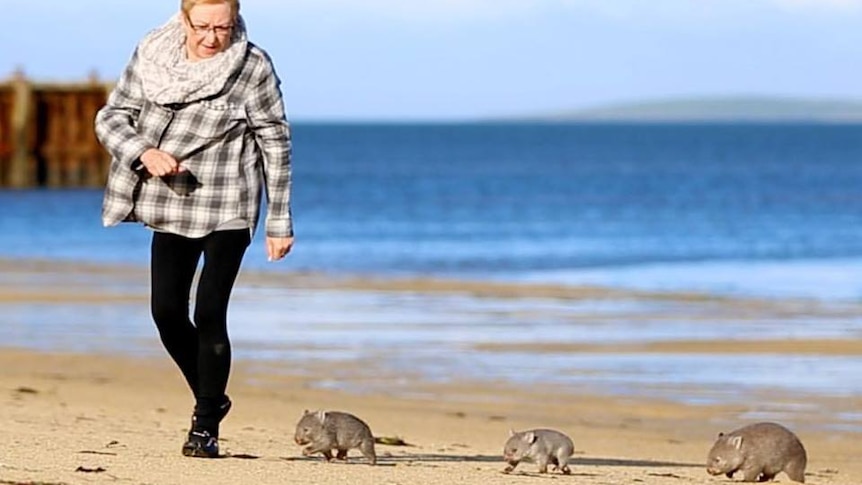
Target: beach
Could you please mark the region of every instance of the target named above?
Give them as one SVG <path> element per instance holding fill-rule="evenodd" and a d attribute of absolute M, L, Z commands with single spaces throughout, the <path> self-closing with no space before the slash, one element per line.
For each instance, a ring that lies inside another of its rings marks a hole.
<path fill-rule="evenodd" d="M 470 389 L 473 400 L 447 401 L 448 391 L 462 395 L 464 390 L 440 388 L 438 399 L 408 399 L 377 395 L 355 395 L 309 389 L 309 379 L 275 377 L 238 367 L 230 386 L 236 407 L 223 425 L 223 460 L 188 459 L 180 455 L 179 447 L 187 425 L 189 399 L 178 376 L 166 362 L 86 355 L 48 354 L 6 349 L 0 355 L 4 442 L 0 472 L 2 483 L 124 483 L 159 484 L 264 483 L 465 483 L 480 484 L 529 483 L 550 478 L 579 483 L 718 483 L 726 480 L 707 476 L 702 463 L 717 429 L 711 420 L 733 410 L 716 407 L 689 407 L 649 400 L 615 399 L 594 396 L 562 397 L 549 390 L 503 390 L 490 386 Z M 293 427 L 304 409 L 346 409 L 365 419 L 377 436 L 398 436 L 412 446 L 377 446 L 379 466 L 369 467 L 355 451 L 346 463 L 325 463 L 319 458 L 304 458 L 292 439 Z M 553 427 L 568 432 L 576 444 L 571 476 L 539 476 L 534 465 L 522 463 L 511 476 L 502 473 L 501 449 L 509 428 L 522 429 L 535 426 Z M 807 483 L 852 484 L 862 480 L 858 434 L 835 432 L 811 432 L 801 435 L 810 455 Z"/>
<path fill-rule="evenodd" d="M 293 351 L 283 342 L 270 348 L 243 338 L 233 342 L 238 355 L 228 389 L 235 406 L 222 425 L 221 460 L 183 458 L 179 451 L 188 426 L 192 400 L 177 370 L 161 351 L 147 322 L 141 319 L 141 335 L 130 348 L 101 326 L 88 333 L 38 326 L 39 314 L 47 321 L 111 321 L 115 313 L 146 317 L 146 272 L 142 269 L 67 263 L 4 261 L 0 281 L 0 311 L 4 316 L 5 344 L 0 353 L 0 484 L 53 484 L 126 483 L 138 484 L 293 483 L 408 484 L 423 483 L 509 484 L 553 480 L 574 483 L 614 484 L 727 483 L 726 477 L 709 477 L 703 463 L 717 434 L 760 419 L 778 420 L 797 432 L 808 450 L 807 483 L 856 484 L 862 482 L 860 413 L 862 406 L 858 382 L 844 382 L 847 393 L 814 389 L 763 387 L 764 397 L 754 387 L 717 393 L 712 384 L 663 382 L 663 386 L 626 388 L 625 393 L 587 380 L 514 380 L 467 372 L 439 379 L 419 365 L 395 368 L 384 357 L 386 347 L 364 355 L 353 358 L 332 340 L 328 349 L 299 342 Z M 803 301 L 732 300 L 692 294 L 644 294 L 589 287 L 571 288 L 495 284 L 472 281 L 336 279 L 307 274 L 283 275 L 244 273 L 233 316 L 260 315 L 276 301 L 291 304 L 280 291 L 301 292 L 312 310 L 364 301 L 356 296 L 373 291 L 378 310 L 427 297 L 436 305 L 442 296 L 473 301 L 470 314 L 480 322 L 483 312 L 498 320 L 502 301 L 511 313 L 520 308 L 554 308 L 546 302 L 648 302 L 663 309 L 661 315 L 691 318 L 708 307 L 713 318 L 725 311 L 723 325 L 741 319 L 753 325 L 780 315 L 789 321 L 800 315 L 828 321 L 854 320 L 859 314 L 856 305 L 827 306 Z M 789 333 L 761 333 L 739 341 L 657 338 L 650 342 L 549 340 L 530 338 L 461 342 L 461 353 L 498 355 L 516 351 L 538 362 L 575 354 L 589 360 L 611 355 L 704 356 L 719 354 L 732 360 L 766 353 L 774 358 L 859 359 L 862 336 L 852 332 L 803 340 Z M 370 467 L 355 449 L 346 463 L 325 463 L 321 457 L 303 457 L 293 438 L 294 426 L 305 409 L 347 410 L 367 421 L 376 437 L 401 438 L 408 446 L 377 445 L 378 466 Z M 538 474 L 535 464 L 521 463 L 512 474 L 503 474 L 502 448 L 510 429 L 553 428 L 569 434 L 575 443 L 571 476 Z M 603 320 L 602 306 L 572 306 L 584 319 Z M 379 315 L 364 322 L 369 326 L 386 319 Z M 379 340 L 391 334 L 368 331 Z M 306 327 L 308 333 L 332 331 Z M 545 307 L 531 307 L 541 297 Z M 314 295 L 328 296 L 315 304 Z M 637 313 L 624 317 L 638 322 Z M 790 483 L 783 473 L 778 482 Z"/>
<path fill-rule="evenodd" d="M 727 480 L 708 476 L 702 463 L 718 428 L 714 421 L 738 411 L 717 406 L 693 407 L 646 399 L 617 399 L 600 396 L 561 396 L 552 390 L 502 389 L 494 386 L 437 388 L 437 399 L 411 399 L 380 395 L 359 395 L 313 389 L 310 384 L 319 377 L 293 378 L 251 371 L 239 365 L 229 386 L 236 406 L 223 425 L 222 460 L 187 459 L 178 453 L 188 422 L 189 398 L 178 375 L 163 359 L 156 361 L 4 349 L 0 356 L 0 382 L 4 444 L 0 462 L 0 483 L 124 483 L 147 484 L 274 483 L 456 483 L 479 484 L 533 483 L 538 479 L 557 479 L 574 483 L 721 483 Z M 306 459 L 292 439 L 294 426 L 304 409 L 346 409 L 367 421 L 377 436 L 399 437 L 411 446 L 377 446 L 379 465 L 370 468 L 354 450 L 346 463 L 324 463 L 320 457 Z M 568 433 L 576 443 L 571 476 L 537 474 L 535 465 L 522 463 L 512 475 L 504 475 L 501 451 L 510 427 L 519 430 L 534 427 L 551 427 Z M 859 434 L 836 431 L 800 433 L 809 454 L 807 483 L 852 484 L 862 481 Z M 449 393 L 473 399 L 447 400 Z M 777 478 L 787 484 L 786 475 Z"/>

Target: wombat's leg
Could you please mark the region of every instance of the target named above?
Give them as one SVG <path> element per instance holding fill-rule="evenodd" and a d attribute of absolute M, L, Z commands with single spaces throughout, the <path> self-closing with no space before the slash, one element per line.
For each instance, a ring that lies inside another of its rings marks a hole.
<path fill-rule="evenodd" d="M 507 467 L 504 469 L 504 473 L 508 473 L 512 472 L 519 463 L 518 461 L 513 461 L 515 462 L 507 462 L 509 463 Z"/>
<path fill-rule="evenodd" d="M 562 473 L 567 475 L 571 474 L 571 471 L 568 465 L 568 457 L 564 456 L 562 457 L 558 456 L 557 459 L 558 465 L 559 463 L 558 468 Z"/>
<path fill-rule="evenodd" d="M 759 477 L 758 481 L 760 482 L 764 482 L 773 480 L 775 476 L 775 474 L 770 474 L 764 473 Z"/>
<path fill-rule="evenodd" d="M 317 453 L 322 453 L 327 461 L 331 461 L 332 457 L 330 443 L 325 442 L 321 441 L 312 441 L 307 447 L 303 448 L 302 453 L 303 456 L 310 456 Z"/>
<path fill-rule="evenodd" d="M 784 470 L 790 479 L 797 482 L 801 483 L 805 482 L 804 472 L 805 464 L 798 461 L 793 461 L 786 466 Z"/>
<path fill-rule="evenodd" d="M 549 462 L 554 465 L 553 471 L 560 471 L 565 474 L 570 474 L 571 472 L 568 466 L 568 456 L 563 450 L 559 450 L 557 455 L 549 456 Z"/>
<path fill-rule="evenodd" d="M 335 458 L 339 460 L 343 460 L 343 461 L 347 459 L 348 452 L 344 449 L 338 449 Z"/>
<path fill-rule="evenodd" d="M 548 466 L 549 462 L 549 457 L 542 457 L 537 460 L 537 464 L 539 469 L 539 473 L 547 473 Z"/>
<path fill-rule="evenodd" d="M 743 478 L 742 481 L 747 482 L 754 482 L 758 481 L 762 473 L 762 467 L 748 466 L 744 467 L 740 470 L 743 474 Z"/>
<path fill-rule="evenodd" d="M 302 456 L 310 456 L 316 453 L 322 453 L 328 462 L 333 458 L 329 449 L 322 449 L 312 444 L 308 446 L 302 450 Z"/>
<path fill-rule="evenodd" d="M 359 447 L 360 452 L 368 459 L 369 465 L 376 465 L 376 455 L 374 447 L 374 444 L 372 440 L 366 440 L 361 443 Z"/>

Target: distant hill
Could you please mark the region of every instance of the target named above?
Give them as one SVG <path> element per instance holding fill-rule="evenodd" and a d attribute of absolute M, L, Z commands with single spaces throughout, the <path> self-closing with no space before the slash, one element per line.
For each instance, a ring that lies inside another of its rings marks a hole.
<path fill-rule="evenodd" d="M 772 121 L 799 122 L 836 122 L 841 123 L 862 122 L 862 101 L 838 99 L 831 100 L 750 96 L 752 97 L 741 97 L 693 98 L 622 103 L 566 112 L 548 114 L 528 118 L 536 120 L 561 121 L 635 121 L 700 122 L 741 121 L 764 122 Z"/>

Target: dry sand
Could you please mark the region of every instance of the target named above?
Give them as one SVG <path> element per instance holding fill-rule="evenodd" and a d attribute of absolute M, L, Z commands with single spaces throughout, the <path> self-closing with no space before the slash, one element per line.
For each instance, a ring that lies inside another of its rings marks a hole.
<path fill-rule="evenodd" d="M 334 370 L 323 364 L 304 369 L 304 376 L 276 361 L 266 365 L 236 362 L 229 387 L 235 406 L 222 426 L 222 459 L 184 458 L 179 451 L 187 430 L 192 401 L 179 374 L 166 357 L 154 358 L 62 353 L 0 348 L 0 484 L 77 484 L 100 483 L 157 484 L 451 484 L 568 483 L 591 484 L 700 484 L 729 483 L 725 477 L 709 477 L 704 468 L 705 456 L 717 432 L 726 430 L 747 409 L 729 405 L 689 405 L 634 396 L 576 395 L 549 387 L 515 389 L 503 384 L 454 381 L 444 385 L 416 383 L 417 397 L 391 396 L 384 391 L 366 395 L 319 389 L 316 385 Z M 292 439 L 294 425 L 304 409 L 334 409 L 352 412 L 367 421 L 377 436 L 400 437 L 411 446 L 378 445 L 379 466 L 369 467 L 355 450 L 346 463 L 324 463 L 320 457 L 305 458 Z M 833 420 L 827 413 L 804 415 L 804 426 L 797 430 L 809 453 L 807 484 L 862 484 L 862 433 L 850 429 L 828 430 Z M 512 475 L 503 474 L 502 447 L 510 428 L 519 429 L 548 426 L 568 433 L 576 443 L 571 476 L 538 474 L 534 464 L 522 463 Z M 859 356 L 860 342 L 796 342 L 788 340 L 723 346 L 722 351 L 819 354 Z M 0 302 L 27 300 L 56 305 L 77 298 L 98 298 L 92 294 L 78 295 L 56 277 L 57 288 L 0 283 Z M 708 352 L 716 350 L 697 342 L 677 342 L 672 345 L 656 343 L 637 350 L 655 352 Z M 805 403 L 816 400 L 818 409 L 862 410 L 862 399 L 840 402 L 808 396 Z M 460 290 L 482 294 L 518 293 L 520 288 L 469 283 Z M 100 295 L 106 302 L 146 300 L 134 291 Z M 575 346 L 564 351 L 631 352 L 629 347 L 583 348 Z M 142 275 L 105 271 L 106 277 L 139 282 Z M 439 291 L 435 283 L 405 283 L 413 291 Z M 6 275 L 23 268 L 5 262 Z M 314 278 L 303 279 L 302 286 L 314 287 Z M 26 268 L 26 276 L 39 271 L 39 266 Z M 777 476 L 780 483 L 791 483 L 784 474 Z M 344 282 L 366 288 L 369 283 Z M 87 269 L 98 276 L 103 270 Z M 584 289 L 595 297 L 598 290 Z M 562 350 L 535 348 L 530 351 Z"/>

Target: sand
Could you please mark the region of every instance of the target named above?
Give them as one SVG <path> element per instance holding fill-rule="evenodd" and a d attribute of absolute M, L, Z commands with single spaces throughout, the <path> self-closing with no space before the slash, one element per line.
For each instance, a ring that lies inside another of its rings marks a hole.
<path fill-rule="evenodd" d="M 518 388 L 502 383 L 453 380 L 445 384 L 415 383 L 416 396 L 396 395 L 378 387 L 367 394 L 323 389 L 317 385 L 336 369 L 318 363 L 301 372 L 277 361 L 265 365 L 236 361 L 228 390 L 235 405 L 222 427 L 222 459 L 184 458 L 179 451 L 189 423 L 192 400 L 180 375 L 166 356 L 131 357 L 120 355 L 64 353 L 0 347 L 0 484 L 79 484 L 102 483 L 153 484 L 469 484 L 568 483 L 591 484 L 700 484 L 729 483 L 725 477 L 710 477 L 704 469 L 705 456 L 716 435 L 746 411 L 737 405 L 687 404 L 644 397 L 565 392 L 552 387 Z M 346 410 L 366 420 L 377 437 L 401 437 L 409 446 L 377 445 L 378 466 L 368 466 L 357 450 L 351 452 L 347 463 L 326 463 L 319 457 L 304 458 L 292 438 L 295 424 L 304 409 Z M 862 484 L 862 434 L 856 429 L 830 429 L 831 416 L 811 414 L 797 431 L 808 450 L 807 484 Z M 521 463 L 513 474 L 504 474 L 501 454 L 509 429 L 548 427 L 567 432 L 576 443 L 571 476 L 538 474 L 535 464 Z M 0 282 L 0 302 L 27 299 L 45 304 L 63 304 L 76 298 L 103 298 L 107 305 L 119 301 L 146 304 L 140 294 L 116 292 L 99 296 L 88 293 L 79 295 L 67 285 L 34 287 L 11 284 Z M 725 346 L 723 352 L 749 353 L 765 348 L 768 352 L 860 356 L 860 341 L 795 341 L 787 339 Z M 650 352 L 715 352 L 699 342 L 677 342 L 672 345 L 656 343 L 637 349 Z M 473 293 L 509 294 L 520 291 L 513 287 L 465 283 L 461 289 Z M 141 272 L 89 270 L 93 275 L 137 281 Z M 630 346 L 607 346 L 601 349 L 570 347 L 566 351 L 627 352 Z M 817 402 L 819 409 L 833 409 L 834 399 L 805 396 L 805 403 Z M 862 413 L 862 399 L 842 400 L 840 408 Z M 437 284 L 404 283 L 412 291 L 440 291 Z M 22 268 L 5 262 L 7 275 Z M 368 287 L 368 283 L 346 281 L 342 285 Z M 307 277 L 301 284 L 313 289 L 315 279 Z M 791 483 L 783 473 L 777 477 L 780 483 Z M 582 289 L 594 296 L 600 290 Z M 30 265 L 28 275 L 40 269 Z"/>
<path fill-rule="evenodd" d="M 191 459 L 179 454 L 189 415 L 190 399 L 178 374 L 164 359 L 132 359 L 113 356 L 72 355 L 5 349 L 0 352 L 0 451 L 0 483 L 67 483 L 199 484 L 334 483 L 379 484 L 454 483 L 479 484 L 530 483 L 554 478 L 561 483 L 617 484 L 719 483 L 727 480 L 708 476 L 702 462 L 717 430 L 712 420 L 736 410 L 709 406 L 685 406 L 666 402 L 596 396 L 560 396 L 551 389 L 517 390 L 470 385 L 471 400 L 463 399 L 465 389 L 439 387 L 437 399 L 414 399 L 346 394 L 312 389 L 316 376 L 299 378 L 237 365 L 229 388 L 236 405 L 223 424 L 222 459 Z M 325 463 L 319 458 L 302 458 L 300 447 L 292 441 L 293 427 L 304 409 L 345 409 L 365 419 L 377 436 L 399 437 L 411 446 L 377 446 L 379 466 L 367 466 L 358 452 L 352 452 L 347 463 Z M 574 438 L 576 451 L 572 464 L 573 476 L 539 475 L 534 465 L 523 463 L 510 475 L 502 474 L 501 448 L 509 430 L 540 426 L 561 429 Z M 807 483 L 862 484 L 859 433 L 807 432 L 801 436 L 809 452 Z M 456 403 L 447 399 L 449 394 L 462 396 Z"/>

